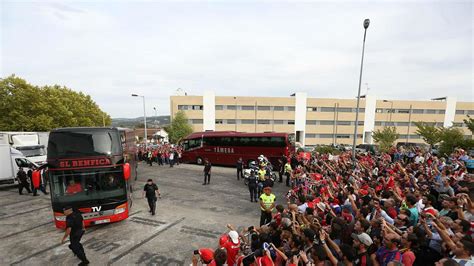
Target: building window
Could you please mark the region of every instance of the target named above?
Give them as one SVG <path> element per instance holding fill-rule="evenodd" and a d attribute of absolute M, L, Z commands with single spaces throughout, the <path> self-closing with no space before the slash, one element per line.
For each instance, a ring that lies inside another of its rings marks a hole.
<path fill-rule="evenodd" d="M 352 135 L 346 134 L 337 134 L 336 137 L 338 139 L 349 139 L 351 136 Z"/>
<path fill-rule="evenodd" d="M 407 126 L 410 124 L 407 122 L 396 122 L 396 126 Z"/>
<path fill-rule="evenodd" d="M 412 112 L 414 114 L 423 114 L 424 113 L 424 109 L 413 109 Z"/>
<path fill-rule="evenodd" d="M 365 112 L 365 108 L 359 108 L 359 112 L 364 113 Z M 356 112 L 356 108 L 355 109 L 354 107 L 353 112 Z"/>
<path fill-rule="evenodd" d="M 332 120 L 323 120 L 318 122 L 320 123 L 318 124 L 323 125 L 334 125 L 334 121 Z"/>
<path fill-rule="evenodd" d="M 270 124 L 270 120 L 257 120 L 257 124 Z"/>
<path fill-rule="evenodd" d="M 284 124 L 284 121 L 282 120 L 273 120 L 273 124 Z"/>
<path fill-rule="evenodd" d="M 434 124 L 436 125 L 434 126 L 439 127 L 443 127 L 444 123 L 442 122 L 438 122 Z"/>
<path fill-rule="evenodd" d="M 350 121 L 337 121 L 337 125 L 346 126 L 350 125 L 353 123 Z"/>
<path fill-rule="evenodd" d="M 227 105 L 226 108 L 228 110 L 236 110 L 237 108 L 237 106 L 235 105 Z"/>
<path fill-rule="evenodd" d="M 241 110 L 247 111 L 254 110 L 255 107 L 253 106 L 241 106 Z"/>
<path fill-rule="evenodd" d="M 395 126 L 395 122 L 385 122 L 385 126 L 391 126 L 391 127 Z"/>
<path fill-rule="evenodd" d="M 426 112 L 426 114 L 436 114 L 437 112 L 437 110 L 433 109 L 427 109 Z"/>
<path fill-rule="evenodd" d="M 215 122 L 215 124 L 223 124 L 223 120 L 221 119 L 216 119 Z"/>
<path fill-rule="evenodd" d="M 464 123 L 454 122 L 453 121 L 453 126 L 456 127 L 463 127 L 464 125 Z"/>
<path fill-rule="evenodd" d="M 284 106 L 274 106 L 273 109 L 275 111 L 284 111 Z"/>
<path fill-rule="evenodd" d="M 445 110 L 438 110 L 438 114 L 445 114 Z"/>
<path fill-rule="evenodd" d="M 333 107 L 321 107 L 320 110 L 321 108 L 321 112 L 334 112 L 335 110 L 335 108 Z"/>
<path fill-rule="evenodd" d="M 335 136 L 332 134 L 319 134 L 319 138 L 332 138 Z"/>
<path fill-rule="evenodd" d="M 467 113 L 469 115 L 474 115 L 474 110 L 468 110 Z"/>
<path fill-rule="evenodd" d="M 408 109 L 399 109 L 398 108 L 397 113 L 401 113 L 408 114 L 410 113 L 410 110 Z"/>
<path fill-rule="evenodd" d="M 317 125 L 317 121 L 315 120 L 307 120 L 306 123 L 308 125 Z"/>
<path fill-rule="evenodd" d="M 466 110 L 456 110 L 455 114 L 460 115 L 464 115 L 465 111 Z"/>
<path fill-rule="evenodd" d="M 287 106 L 287 111 L 295 111 L 295 107 L 291 106 Z"/>
<path fill-rule="evenodd" d="M 361 126 L 365 125 L 364 124 L 364 121 L 358 121 L 358 125 Z"/>
<path fill-rule="evenodd" d="M 258 105 L 257 110 L 262 111 L 270 111 L 271 109 L 271 107 L 269 106 L 259 106 Z"/>
<path fill-rule="evenodd" d="M 191 123 L 194 124 L 203 124 L 203 119 L 191 119 Z"/>
<path fill-rule="evenodd" d="M 188 110 L 188 105 L 178 105 L 178 110 Z"/>
<path fill-rule="evenodd" d="M 376 111 L 376 113 L 383 113 L 383 109 L 379 108 L 377 108 Z"/>
<path fill-rule="evenodd" d="M 242 121 L 241 119 L 241 124 L 255 124 L 255 120 L 243 119 Z"/>
<path fill-rule="evenodd" d="M 227 121 L 227 124 L 236 124 L 236 120 L 234 119 L 227 119 L 226 123 Z"/>
<path fill-rule="evenodd" d="M 316 112 L 317 111 L 317 107 L 307 107 L 307 111 L 310 112 Z"/>
<path fill-rule="evenodd" d="M 376 126 L 382 126 L 382 122 L 381 121 L 377 121 L 373 124 Z"/>
<path fill-rule="evenodd" d="M 192 108 L 192 110 L 203 110 L 203 106 L 201 105 L 193 105 Z"/>
<path fill-rule="evenodd" d="M 305 134 L 305 137 L 308 138 L 316 138 L 316 134 Z"/>
<path fill-rule="evenodd" d="M 295 121 L 293 120 L 288 120 L 287 123 L 289 125 L 294 125 L 295 123 Z"/>
<path fill-rule="evenodd" d="M 338 107 L 337 110 L 339 112 L 352 112 L 352 108 L 346 108 Z M 359 109 L 360 111 L 360 108 Z"/>
<path fill-rule="evenodd" d="M 223 105 L 216 105 L 215 108 L 215 110 L 223 110 Z"/>

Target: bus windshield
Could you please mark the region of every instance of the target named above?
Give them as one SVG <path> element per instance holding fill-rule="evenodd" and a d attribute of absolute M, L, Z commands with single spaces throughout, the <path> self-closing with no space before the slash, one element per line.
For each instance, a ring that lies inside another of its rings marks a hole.
<path fill-rule="evenodd" d="M 97 170 L 87 172 L 83 171 L 68 170 L 64 171 L 51 171 L 50 174 L 52 200 L 56 202 L 73 202 L 80 201 L 101 200 L 115 198 L 121 198 L 126 195 L 126 186 L 122 171 L 117 169 L 95 169 Z"/>
<path fill-rule="evenodd" d="M 102 131 L 89 131 L 85 130 L 83 131 L 67 132 L 65 131 L 51 132 L 48 144 L 48 158 L 66 158 L 82 156 L 88 156 L 121 154 L 121 145 L 116 145 L 116 143 L 120 143 L 118 133 L 112 130 Z"/>
<path fill-rule="evenodd" d="M 26 157 L 41 156 L 47 155 L 46 154 L 45 149 L 43 145 L 39 145 L 37 146 L 26 146 L 14 147 L 18 150 L 22 152 L 21 153 Z"/>

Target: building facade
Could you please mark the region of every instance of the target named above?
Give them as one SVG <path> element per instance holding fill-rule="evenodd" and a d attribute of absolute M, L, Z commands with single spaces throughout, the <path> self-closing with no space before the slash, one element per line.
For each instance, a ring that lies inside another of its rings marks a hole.
<path fill-rule="evenodd" d="M 282 132 L 295 133 L 296 139 L 301 145 L 310 146 L 321 144 L 352 144 L 356 117 L 356 99 L 342 99 L 308 98 L 306 93 L 296 93 L 289 97 L 265 97 L 215 96 L 213 92 L 208 91 L 202 96 L 170 96 L 171 119 L 180 110 L 185 112 L 195 131 L 213 130 L 218 131 L 265 132 Z M 461 128 L 466 136 L 472 135 L 463 122 L 467 115 L 474 115 L 474 103 L 457 101 L 455 97 L 447 97 L 440 100 L 423 101 L 393 100 L 378 99 L 373 95 L 368 95 L 360 99 L 360 108 L 357 137 L 357 143 L 372 143 L 372 132 L 385 126 L 395 126 L 400 136 L 398 142 L 413 142 L 420 143 L 424 141 L 416 133 L 416 127 L 414 123 L 419 121 L 442 127 L 448 127 L 453 126 Z"/>

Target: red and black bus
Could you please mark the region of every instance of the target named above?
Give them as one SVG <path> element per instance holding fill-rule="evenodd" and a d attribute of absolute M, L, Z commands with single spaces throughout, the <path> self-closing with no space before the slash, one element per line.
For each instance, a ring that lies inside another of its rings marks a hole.
<path fill-rule="evenodd" d="M 63 128 L 50 131 L 47 156 L 48 168 L 48 175 L 50 186 L 52 207 L 54 214 L 55 225 L 59 228 L 65 228 L 65 217 L 63 213 L 63 207 L 68 206 L 77 208 L 83 214 L 85 225 L 87 226 L 124 220 L 128 217 L 131 204 L 132 183 L 136 178 L 136 151 L 135 138 L 131 130 L 122 128 Z"/>
<path fill-rule="evenodd" d="M 182 162 L 193 162 L 198 164 L 202 164 L 204 159 L 208 158 L 212 164 L 234 166 L 240 156 L 246 163 L 256 160 L 259 155 L 263 155 L 267 157 L 274 166 L 278 165 L 278 160 L 283 155 L 288 156 L 293 153 L 295 148 L 294 139 L 294 134 L 284 133 L 246 133 L 231 131 L 214 131 L 210 132 L 199 132 L 193 133 L 181 141 L 184 149 L 182 156 Z"/>

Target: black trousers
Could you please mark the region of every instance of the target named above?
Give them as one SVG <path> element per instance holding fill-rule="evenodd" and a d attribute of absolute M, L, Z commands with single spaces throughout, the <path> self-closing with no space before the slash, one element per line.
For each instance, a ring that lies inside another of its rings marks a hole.
<path fill-rule="evenodd" d="M 170 167 L 173 167 L 174 163 L 174 159 L 170 159 L 170 164 L 169 162 Z"/>
<path fill-rule="evenodd" d="M 29 192 L 27 193 L 32 193 L 32 192 L 29 187 L 29 184 L 26 182 L 19 182 L 18 189 L 19 187 L 19 194 L 21 195 L 23 191 L 23 187 L 24 188 Z"/>
<path fill-rule="evenodd" d="M 156 204 L 157 198 L 155 197 L 153 198 L 147 198 L 148 203 L 149 207 L 150 210 L 152 215 L 155 215 L 156 209 Z"/>
<path fill-rule="evenodd" d="M 249 184 L 248 186 L 250 194 L 250 198 L 252 202 L 254 199 L 257 203 L 258 200 L 256 199 L 258 199 L 257 186 L 256 184 Z"/>
<path fill-rule="evenodd" d="M 281 169 L 279 171 L 279 181 L 277 182 L 282 183 L 282 180 L 284 171 Z"/>
<path fill-rule="evenodd" d="M 72 234 L 70 236 L 70 243 L 69 247 L 76 256 L 83 262 L 87 261 L 87 260 L 84 249 L 81 243 L 80 242 L 82 237 L 84 233 L 84 231 L 80 232 L 82 233 Z"/>
<path fill-rule="evenodd" d="M 205 183 L 209 184 L 210 182 L 211 174 L 209 173 L 204 172 L 204 183 Z M 207 177 L 207 182 L 206 180 Z"/>
<path fill-rule="evenodd" d="M 267 224 L 271 222 L 272 218 L 272 213 L 270 212 L 266 212 L 262 210 L 261 209 L 260 225 L 261 226 L 265 224 Z"/>
<path fill-rule="evenodd" d="M 243 178 L 243 173 L 242 169 L 238 169 L 237 167 L 237 180 L 240 180 L 238 179 Z"/>
<path fill-rule="evenodd" d="M 286 177 L 286 186 L 290 186 L 290 173 L 286 172 L 288 173 L 285 173 Z"/>

